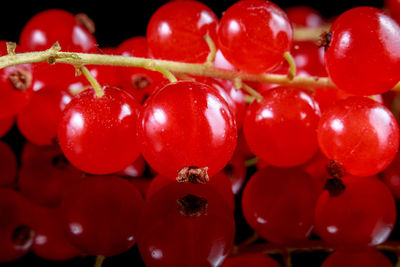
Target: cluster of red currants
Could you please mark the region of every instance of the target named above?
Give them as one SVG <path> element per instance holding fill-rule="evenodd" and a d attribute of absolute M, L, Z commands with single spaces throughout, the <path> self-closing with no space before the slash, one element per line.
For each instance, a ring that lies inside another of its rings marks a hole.
<path fill-rule="evenodd" d="M 20 158 L 20 168 L 17 176 L 17 159 L 5 142 L 0 144 L 0 262 L 14 261 L 30 251 L 47 260 L 66 260 L 80 256 L 108 257 L 121 254 L 136 244 L 147 266 L 280 266 L 277 261 L 260 252 L 231 255 L 235 238 L 235 195 L 240 198 L 244 219 L 258 235 L 270 243 L 288 247 L 302 244 L 314 233 L 335 250 L 322 266 L 392 266 L 391 262 L 374 248 L 388 239 L 396 223 L 396 198 L 400 200 L 400 156 L 396 157 L 399 144 L 398 116 L 400 99 L 391 89 L 400 81 L 400 27 L 395 20 L 400 1 L 387 1 L 394 17 L 374 7 L 358 7 L 347 11 L 334 20 L 329 32 L 321 36 L 320 47 L 315 42 L 293 40 L 293 31 L 298 28 L 317 29 L 327 24 L 316 11 L 305 7 L 295 7 L 284 11 L 272 2 L 261 0 L 243 0 L 232 5 L 219 20 L 212 10 L 198 1 L 169 1 L 155 12 L 147 26 L 147 35 L 130 38 L 115 48 L 99 48 L 93 35 L 94 23 L 84 14 L 73 15 L 63 10 L 47 10 L 36 15 L 24 26 L 17 49 L 5 41 L 0 42 L 0 56 L 48 50 L 57 41 L 65 52 L 114 55 L 136 58 L 159 59 L 180 63 L 212 64 L 213 68 L 259 76 L 264 73 L 287 74 L 291 67 L 283 55 L 291 54 L 297 68 L 297 77 L 329 77 L 337 88 L 296 87 L 187 75 L 183 64 L 182 72 L 163 76 L 169 70 L 100 65 L 76 66 L 58 63 L 56 54 L 45 62 L 10 66 L 0 70 L 0 135 L 6 134 L 14 123 L 27 140 Z M 246 160 L 258 157 L 257 170 L 246 184 Z M 238 87 L 254 87 L 252 97 Z"/>

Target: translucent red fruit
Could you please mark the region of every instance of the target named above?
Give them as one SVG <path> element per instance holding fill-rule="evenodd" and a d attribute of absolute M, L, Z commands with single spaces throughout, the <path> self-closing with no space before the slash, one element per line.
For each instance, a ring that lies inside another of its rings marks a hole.
<path fill-rule="evenodd" d="M 0 187 L 13 185 L 14 182 L 17 174 L 17 159 L 12 149 L 5 143 L 1 141 L 0 142 Z"/>
<path fill-rule="evenodd" d="M 207 167 L 209 177 L 220 171 L 229 161 L 234 151 L 236 144 L 237 130 L 234 116 L 225 100 L 221 97 L 217 90 L 201 83 L 185 81 L 170 84 L 155 92 L 144 104 L 141 115 L 139 128 L 143 155 L 147 162 L 159 173 L 172 179 L 176 178 L 179 171 L 184 168 L 193 166 L 203 168 Z"/>
<path fill-rule="evenodd" d="M 59 125 L 58 132 L 58 137 L 59 143 L 66 157 L 75 167 L 89 173 L 96 174 L 107 174 L 119 171 L 131 164 L 140 155 L 137 133 L 137 123 L 140 106 L 131 96 L 122 90 L 114 87 L 105 87 L 103 97 L 97 97 L 92 87 L 82 92 L 72 99 L 63 111 Z"/>
<path fill-rule="evenodd" d="M 94 37 L 85 27 L 80 24 L 73 14 L 63 10 L 55 9 L 50 9 L 39 13 L 32 17 L 23 28 L 20 38 L 20 44 L 26 51 L 38 51 L 45 50 L 49 48 L 58 41 L 63 51 L 88 52 L 93 52 L 97 51 L 97 43 Z"/>
<path fill-rule="evenodd" d="M 400 20 L 400 1 L 398 0 L 385 0 L 384 2 L 385 6 L 388 10 L 391 17 L 395 19 L 399 24 Z"/>
<path fill-rule="evenodd" d="M 345 176 L 342 181 L 344 185 L 329 191 L 323 192 L 319 198 L 316 206 L 314 219 L 316 232 L 323 240 L 336 247 L 351 250 L 361 250 L 371 246 L 379 245 L 387 240 L 396 222 L 396 207 L 394 199 L 389 189 L 375 176 L 367 177 Z"/>
<path fill-rule="evenodd" d="M 301 89 L 286 87 L 279 87 L 268 91 L 263 94 L 263 98 L 261 102 L 254 101 L 248 108 L 243 127 L 246 140 L 250 148 L 255 155 L 267 163 L 276 166 L 287 167 L 299 165 L 306 162 L 315 154 L 318 149 L 316 130 L 320 117 L 320 113 L 318 105 L 309 93 Z"/>
<path fill-rule="evenodd" d="M 8 118 L 14 116 L 20 112 L 29 102 L 33 94 L 33 88 L 34 80 L 32 74 L 32 65 L 28 64 L 12 66 L 0 69 L 0 119 L 4 118 Z M 8 54 L 7 50 L 6 41 L 0 41 L 0 57 Z"/>
<path fill-rule="evenodd" d="M 32 217 L 30 212 L 31 208 L 29 202 L 16 192 L 10 189 L 0 188 L 0 262 L 8 262 L 13 261 L 25 255 L 30 249 L 32 247 L 34 235 L 31 222 Z"/>
<path fill-rule="evenodd" d="M 249 225 L 262 237 L 272 243 L 285 244 L 291 244 L 306 240 L 310 235 L 313 228 L 313 221 L 314 209 L 317 198 L 317 194 L 312 180 L 305 172 L 298 168 L 288 168 L 266 167 L 255 174 L 247 184 L 244 190 L 242 200 L 242 208 L 244 216 Z"/>
<path fill-rule="evenodd" d="M 382 172 L 379 175 L 379 176 L 392 192 L 394 197 L 398 200 L 400 200 L 400 153 L 397 153 L 396 157 L 394 159 L 390 165 Z"/>
<path fill-rule="evenodd" d="M 246 253 L 248 254 L 244 254 L 231 257 L 227 258 L 221 266 L 222 267 L 240 267 L 244 266 L 253 267 L 262 267 L 260 266 L 269 267 L 280 267 L 281 265 L 279 264 L 273 259 L 267 255 L 260 253 Z"/>
<path fill-rule="evenodd" d="M 369 95 L 378 94 L 390 90 L 400 79 L 400 40 L 398 37 L 400 34 L 400 26 L 384 12 L 378 9 L 370 7 L 358 7 L 349 10 L 338 17 L 333 24 L 330 30 L 331 34 L 329 38 L 325 56 L 327 70 L 332 81 L 341 89 L 347 92 L 357 95 Z M 359 67 L 361 62 L 362 67 Z"/>
<path fill-rule="evenodd" d="M 317 131 L 319 145 L 322 151 L 329 159 L 333 160 L 342 165 L 347 172 L 353 175 L 362 176 L 374 175 L 383 170 L 388 166 L 395 156 L 398 148 L 399 136 L 399 130 L 395 119 L 389 110 L 381 104 L 371 99 L 363 97 L 350 97 L 336 103 L 323 113 Z"/>
<path fill-rule="evenodd" d="M 183 183 L 173 183 L 160 190 L 147 202 L 141 219 L 138 240 L 138 246 L 143 260 L 147 266 L 219 266 L 229 254 L 233 246 L 235 227 L 234 219 L 230 209 L 220 195 L 206 185 Z"/>
<path fill-rule="evenodd" d="M 21 193 L 31 201 L 43 206 L 50 207 L 58 207 L 65 193 L 69 188 L 73 187 L 83 179 L 83 173 L 71 165 L 66 159 L 58 146 L 52 145 L 54 146 L 38 147 L 33 150 L 32 154 L 22 159 L 22 162 L 18 178 L 18 185 L 21 191 Z"/>
<path fill-rule="evenodd" d="M 160 72 L 152 71 L 142 68 L 128 68 L 124 67 L 119 69 L 118 73 L 121 83 L 122 87 L 124 88 L 131 94 L 142 104 L 147 98 L 150 95 L 157 89 L 161 88 L 169 82 Z M 141 36 L 138 36 L 127 39 L 118 46 L 117 53 L 123 56 L 134 57 L 149 58 L 150 54 L 146 38 Z"/>
<path fill-rule="evenodd" d="M 209 7 L 197 1 L 171 1 L 158 9 L 152 16 L 147 27 L 147 38 L 149 47 L 152 55 L 156 58 L 179 61 L 197 63 L 201 63 L 205 62 L 210 51 L 209 47 L 203 37 L 208 33 L 213 40 L 216 41 L 216 30 L 218 22 L 218 18 Z"/>
<path fill-rule="evenodd" d="M 286 8 L 285 11 L 289 19 L 293 26 L 298 27 L 306 27 L 313 28 L 323 26 L 324 22 L 324 20 L 320 13 L 314 9 L 310 7 L 306 6 L 291 6 L 293 7 Z"/>
<path fill-rule="evenodd" d="M 240 1 L 231 6 L 223 15 L 218 30 L 218 40 L 219 48 L 228 61 L 238 68 L 246 72 L 259 73 L 270 70 L 279 65 L 283 60 L 283 54 L 291 50 L 292 40 L 292 28 L 289 20 L 283 10 L 271 2 L 260 0 L 251 0 L 247 1 Z"/>
<path fill-rule="evenodd" d="M 100 176 L 96 177 L 87 177 L 81 183 L 70 190 L 65 196 L 60 207 L 63 223 L 67 236 L 71 243 L 83 253 L 89 255 L 96 255 L 111 256 L 120 254 L 133 246 L 136 241 L 138 230 L 138 221 L 144 202 L 140 194 L 134 186 L 124 179 L 113 176 L 105 177 Z"/>
<path fill-rule="evenodd" d="M 384 255 L 375 249 L 371 249 L 366 251 L 360 252 L 350 252 L 338 251 L 333 253 L 323 262 L 322 267 L 335 267 L 339 266 L 344 267 L 392 267 L 393 265 L 389 259 Z"/>
<path fill-rule="evenodd" d="M 0 120 L 0 137 L 2 137 L 7 134 L 14 124 L 15 120 L 15 117 L 13 116 L 5 118 L 1 119 Z"/>
<path fill-rule="evenodd" d="M 17 124 L 19 129 L 24 136 L 26 138 L 31 142 L 40 145 L 50 145 L 54 143 L 57 135 L 57 130 L 62 111 L 71 100 L 72 96 L 65 91 L 52 88 L 44 88 L 36 92 L 35 92 L 30 102 L 17 117 Z"/>
<path fill-rule="evenodd" d="M 59 211 L 58 209 L 51 209 L 38 206 L 34 206 L 33 211 L 34 217 L 32 227 L 35 232 L 35 236 L 32 248 L 32 251 L 38 256 L 44 259 L 55 261 L 62 261 L 74 258 L 82 254 L 79 250 L 72 245 L 66 237 L 61 221 Z"/>

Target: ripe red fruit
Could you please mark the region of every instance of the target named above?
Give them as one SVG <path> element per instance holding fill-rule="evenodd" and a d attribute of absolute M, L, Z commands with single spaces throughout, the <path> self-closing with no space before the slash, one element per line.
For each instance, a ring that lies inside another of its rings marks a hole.
<path fill-rule="evenodd" d="M 195 63 L 201 63 L 205 62 L 210 51 L 209 47 L 203 37 L 208 33 L 213 40 L 216 40 L 216 30 L 218 22 L 217 16 L 205 5 L 197 1 L 171 1 L 160 7 L 152 16 L 147 27 L 147 38 L 149 47 L 152 55 L 156 58 Z"/>
<path fill-rule="evenodd" d="M 400 34 L 400 28 L 398 24 L 384 12 L 378 9 L 370 7 L 356 7 L 345 12 L 338 17 L 333 24 L 330 30 L 331 34 L 329 43 L 326 50 L 325 57 L 327 70 L 332 81 L 341 89 L 347 92 L 357 95 L 370 95 L 382 93 L 391 89 L 400 79 L 400 40 L 398 37 Z"/>
<path fill-rule="evenodd" d="M 59 9 L 50 9 L 39 13 L 32 17 L 23 28 L 20 38 L 20 45 L 27 51 L 42 51 L 48 49 L 58 41 L 63 51 L 86 52 L 97 52 L 97 43 L 95 39 L 88 31 L 88 30 L 79 23 L 73 14 Z"/>
<path fill-rule="evenodd" d="M 0 187 L 13 185 L 14 184 L 17 173 L 17 159 L 12 149 L 5 143 L 1 141 L 0 142 Z"/>
<path fill-rule="evenodd" d="M 60 146 L 68 160 L 77 168 L 89 173 L 96 174 L 107 174 L 119 171 L 131 164 L 140 155 L 137 133 L 137 123 L 140 106 L 131 96 L 122 90 L 114 87 L 105 87 L 103 97 L 97 97 L 92 87 L 82 92 L 72 99 L 63 111 L 58 130 L 58 138 Z"/>
<path fill-rule="evenodd" d="M 136 188 L 126 180 L 113 176 L 105 177 L 99 176 L 97 177 L 88 177 L 68 192 L 63 199 L 60 209 L 62 216 L 63 223 L 67 236 L 71 243 L 83 253 L 90 255 L 102 255 L 107 257 L 119 254 L 127 250 L 134 245 L 138 231 L 138 221 L 144 201 Z"/>
<path fill-rule="evenodd" d="M 173 183 L 160 190 L 147 202 L 141 219 L 138 240 L 138 246 L 143 260 L 147 266 L 218 266 L 229 254 L 232 248 L 234 239 L 235 225 L 232 212 L 220 195 L 206 185 L 183 183 Z"/>
<path fill-rule="evenodd" d="M 324 22 L 324 20 L 320 13 L 314 9 L 310 7 L 306 6 L 291 6 L 293 7 L 286 8 L 285 11 L 289 19 L 293 26 L 298 27 L 306 27 L 313 28 L 323 26 Z"/>
<path fill-rule="evenodd" d="M 338 251 L 333 253 L 323 262 L 322 267 L 335 267 L 339 266 L 344 267 L 392 267 L 393 265 L 389 259 L 384 255 L 375 249 L 371 249 L 366 251 L 360 252 L 350 252 Z"/>
<path fill-rule="evenodd" d="M 299 165 L 306 162 L 315 154 L 318 149 L 316 130 L 320 117 L 320 113 L 318 105 L 310 95 L 305 91 L 300 89 L 287 87 L 279 87 L 265 92 L 261 102 L 254 101 L 248 108 L 243 127 L 246 140 L 250 148 L 255 155 L 267 163 L 276 166 L 287 167 Z"/>
<path fill-rule="evenodd" d="M 394 227 L 396 220 L 396 207 L 394 199 L 389 189 L 375 176 L 367 177 L 345 176 L 342 181 L 333 186 L 327 191 L 323 192 L 319 198 L 316 206 L 314 219 L 316 232 L 323 240 L 336 247 L 351 250 L 361 250 L 371 246 L 376 246 L 386 241 Z"/>
<path fill-rule="evenodd" d="M 317 194 L 312 179 L 303 171 L 299 168 L 288 168 L 266 167 L 255 174 L 247 184 L 244 190 L 242 200 L 242 208 L 244 216 L 249 225 L 262 237 L 270 242 L 280 244 L 291 244 L 306 240 L 310 235 L 313 228 L 313 221 L 314 209 L 317 198 Z"/>
<path fill-rule="evenodd" d="M 279 264 L 273 259 L 267 255 L 260 253 L 246 253 L 248 254 L 244 254 L 231 257 L 227 258 L 221 266 L 222 267 L 240 267 L 244 266 L 253 267 L 262 267 L 260 266 L 269 267 L 280 267 L 281 265 Z"/>
<path fill-rule="evenodd" d="M 392 192 L 394 197 L 398 200 L 400 200 L 400 153 L 397 153 L 396 156 L 392 162 L 384 171 L 379 174 L 379 176 L 381 179 L 388 187 Z"/>
<path fill-rule="evenodd" d="M 395 156 L 398 148 L 399 136 L 399 130 L 395 119 L 389 110 L 384 106 L 371 99 L 363 97 L 351 97 L 337 102 L 326 111 L 322 115 L 317 132 L 319 145 L 322 151 L 328 158 L 337 162 L 350 174 L 360 176 L 367 176 L 376 174 L 384 169 L 388 166 Z"/>
<path fill-rule="evenodd" d="M 236 145 L 237 130 L 234 116 L 225 100 L 221 97 L 217 90 L 201 83 L 185 81 L 172 83 L 155 92 L 145 103 L 142 110 L 139 129 L 143 155 L 147 162 L 159 173 L 171 179 L 175 179 L 179 171 L 186 167 L 208 168 L 208 175 L 211 177 L 218 172 L 227 164 L 233 153 Z M 179 98 L 179 105 L 176 103 Z"/>
<path fill-rule="evenodd" d="M 25 255 L 30 249 L 33 243 L 34 234 L 31 223 L 31 208 L 29 202 L 16 192 L 10 189 L 0 188 L 0 262 L 9 262 L 17 259 Z"/>
<path fill-rule="evenodd" d="M 261 73 L 272 69 L 280 64 L 284 59 L 283 57 L 284 53 L 290 51 L 292 43 L 292 28 L 289 20 L 283 10 L 271 2 L 259 0 L 250 0 L 246 1 L 240 1 L 231 6 L 223 15 L 218 30 L 218 41 L 219 47 L 226 59 L 236 67 L 244 71 L 254 73 Z"/>
<path fill-rule="evenodd" d="M 11 117 L 0 119 L 0 137 L 2 137 L 7 134 L 14 124 L 15 120 L 15 118 L 16 117 L 12 116 Z"/>
<path fill-rule="evenodd" d="M 26 139 L 38 145 L 50 145 L 55 143 L 55 139 L 57 135 L 57 130 L 62 111 L 71 100 L 72 96 L 65 91 L 52 88 L 44 88 L 36 92 L 35 92 L 30 102 L 17 117 L 17 124 L 19 129 Z"/>
<path fill-rule="evenodd" d="M 385 0 L 384 2 L 385 6 L 388 10 L 391 17 L 397 21 L 399 24 L 400 20 L 400 1 L 398 0 Z"/>

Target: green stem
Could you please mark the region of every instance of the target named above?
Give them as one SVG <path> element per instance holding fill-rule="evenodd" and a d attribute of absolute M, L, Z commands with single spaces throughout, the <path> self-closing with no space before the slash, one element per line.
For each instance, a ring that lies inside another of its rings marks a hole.
<path fill-rule="evenodd" d="M 96 258 L 95 264 L 94 267 L 102 267 L 103 263 L 105 259 L 105 256 L 101 255 L 98 255 Z"/>
<path fill-rule="evenodd" d="M 207 57 L 205 65 L 206 64 L 210 66 L 213 66 L 214 60 L 215 62 L 216 52 L 217 52 L 216 47 L 214 42 L 210 36 L 208 32 L 204 37 L 204 39 L 209 47 L 210 51 Z"/>
<path fill-rule="evenodd" d="M 97 97 L 101 98 L 104 94 L 104 92 L 97 80 L 95 79 L 88 69 L 84 66 L 80 66 L 79 69 L 84 75 L 86 78 L 90 83 L 94 89 Z"/>
<path fill-rule="evenodd" d="M 158 66 L 154 66 L 153 68 L 154 70 L 159 72 L 165 76 L 171 83 L 177 82 L 177 78 L 169 71 L 166 69 L 162 68 Z"/>
<path fill-rule="evenodd" d="M 250 159 L 249 159 L 245 161 L 245 166 L 248 167 L 253 166 L 257 164 L 259 160 L 257 157 L 255 157 Z"/>
<path fill-rule="evenodd" d="M 247 85 L 243 83 L 242 85 L 242 89 L 246 91 L 249 94 L 255 98 L 255 100 L 259 102 L 260 103 L 263 99 L 262 95 L 257 92 L 256 90 Z"/>
<path fill-rule="evenodd" d="M 289 80 L 293 80 L 293 79 L 296 75 L 296 66 L 295 61 L 293 57 L 290 53 L 291 52 L 285 52 L 284 55 L 285 60 L 288 62 L 289 66 L 289 70 L 287 75 L 289 79 Z"/>

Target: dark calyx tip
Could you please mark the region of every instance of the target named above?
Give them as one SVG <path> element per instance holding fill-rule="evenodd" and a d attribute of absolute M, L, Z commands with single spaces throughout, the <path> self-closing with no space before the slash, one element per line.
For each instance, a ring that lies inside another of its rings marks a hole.
<path fill-rule="evenodd" d="M 26 225 L 21 225 L 14 230 L 12 234 L 12 242 L 16 247 L 21 248 L 23 249 L 28 248 L 32 245 L 34 237 L 34 232 L 32 228 Z"/>
<path fill-rule="evenodd" d="M 344 176 L 345 172 L 345 170 L 341 164 L 333 160 L 332 160 L 327 164 L 326 169 L 329 175 L 333 178 L 340 178 Z"/>
<path fill-rule="evenodd" d="M 145 88 L 151 84 L 151 82 L 146 76 L 142 75 L 137 75 L 133 76 L 131 81 L 132 83 L 133 88 L 137 89 L 141 89 Z"/>
<path fill-rule="evenodd" d="M 346 188 L 341 179 L 335 178 L 331 178 L 333 179 L 328 179 L 325 185 L 324 189 L 327 190 L 331 197 L 336 197 L 342 194 Z"/>
<path fill-rule="evenodd" d="M 206 215 L 207 214 L 208 202 L 205 198 L 200 197 L 190 194 L 187 195 L 177 200 L 178 208 L 179 211 L 182 216 L 193 218 L 198 217 L 202 215 Z"/>
<path fill-rule="evenodd" d="M 178 175 L 176 179 L 179 182 L 188 182 L 196 184 L 204 184 L 208 182 L 209 180 L 208 171 L 207 173 L 208 167 L 200 168 L 201 167 L 192 166 L 188 166 L 190 167 L 185 167 L 178 172 Z"/>
<path fill-rule="evenodd" d="M 324 47 L 326 52 L 329 47 L 331 40 L 332 33 L 330 32 L 325 32 L 321 34 L 319 40 L 318 39 L 317 45 L 320 47 Z"/>

